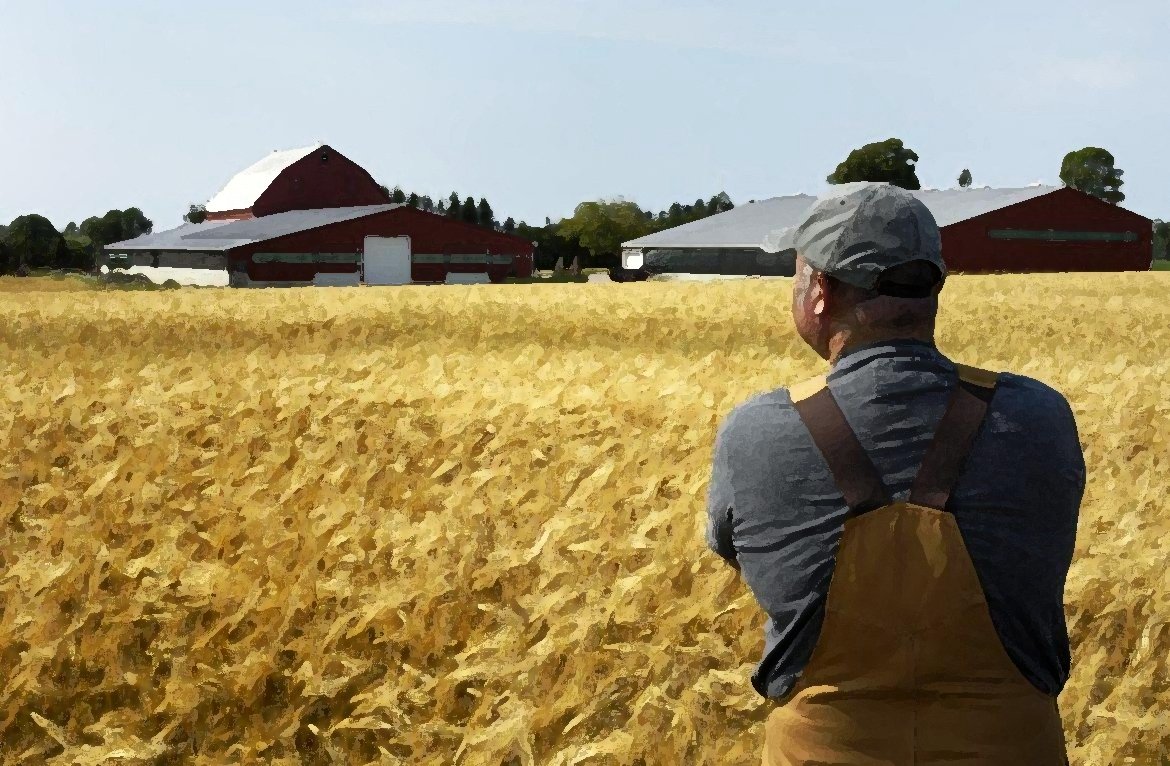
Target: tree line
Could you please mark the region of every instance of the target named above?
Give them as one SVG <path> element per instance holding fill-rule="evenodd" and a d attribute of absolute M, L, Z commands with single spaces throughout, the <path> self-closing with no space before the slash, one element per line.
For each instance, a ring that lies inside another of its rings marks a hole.
<path fill-rule="evenodd" d="M 32 214 L 19 216 L 6 226 L 0 225 L 0 274 L 25 274 L 34 269 L 73 269 L 92 272 L 100 261 L 101 248 L 106 245 L 153 232 L 153 223 L 136 206 L 124 210 L 111 210 L 102 216 L 95 216 L 85 219 L 80 225 L 71 221 L 62 231 L 58 231 L 48 219 L 40 215 Z"/>
<path fill-rule="evenodd" d="M 582 268 L 606 268 L 618 265 L 621 242 L 732 209 L 734 205 L 725 191 L 714 195 L 708 200 L 698 199 L 688 204 L 676 202 L 656 213 L 642 209 L 632 202 L 620 201 L 585 202 L 577 206 L 571 218 L 556 222 L 546 217 L 543 227 L 507 217 L 501 224 L 486 197 L 462 196 L 456 191 L 435 203 L 430 196 L 406 192 L 397 186 L 390 188 L 382 185 L 388 200 L 453 219 L 520 236 L 536 244 L 535 268 L 552 269 L 559 258 L 565 265 L 576 259 Z"/>
<path fill-rule="evenodd" d="M 559 258 L 566 265 L 576 259 L 582 268 L 613 268 L 620 265 L 621 243 L 633 239 L 734 209 L 734 205 L 727 192 L 719 192 L 706 201 L 700 198 L 689 204 L 676 202 L 656 213 L 641 208 L 634 202 L 620 199 L 583 202 L 577 205 L 572 216 L 555 223 L 546 217 L 544 227 L 530 226 L 522 222 L 516 232 L 537 244 L 536 267 L 542 269 L 552 269 Z"/>

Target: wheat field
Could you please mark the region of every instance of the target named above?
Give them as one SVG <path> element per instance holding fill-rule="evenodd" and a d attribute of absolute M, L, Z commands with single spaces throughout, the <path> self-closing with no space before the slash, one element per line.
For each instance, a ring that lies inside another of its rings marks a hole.
<path fill-rule="evenodd" d="M 768 707 L 747 680 L 761 650 L 763 615 L 736 573 L 705 548 L 702 528 L 713 437 L 723 415 L 750 396 L 826 370 L 791 328 L 789 281 L 167 291 L 125 293 L 4 277 L 0 286 L 0 764 L 509 764 L 758 764 Z M 1170 597 L 1167 456 L 1170 439 L 1170 273 L 952 276 L 943 292 L 936 340 L 950 359 L 1036 377 L 1067 395 L 1076 415 L 1089 474 L 1066 599 L 1074 670 L 1060 701 L 1072 764 L 1170 764 Z"/>

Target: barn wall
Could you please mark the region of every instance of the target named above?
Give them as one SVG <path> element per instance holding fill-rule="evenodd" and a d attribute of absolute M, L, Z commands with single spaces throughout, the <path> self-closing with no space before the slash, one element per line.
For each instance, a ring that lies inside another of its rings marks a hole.
<path fill-rule="evenodd" d="M 389 202 L 371 175 L 361 167 L 328 146 L 323 146 L 287 167 L 257 199 L 251 210 L 258 217 L 287 211 L 383 204 Z"/>
<path fill-rule="evenodd" d="M 942 252 L 948 271 L 973 273 L 990 272 L 1121 271 L 1149 270 L 1152 258 L 1152 221 L 1136 213 L 1111 205 L 1082 192 L 1066 188 L 942 228 Z M 1060 242 L 993 239 L 988 232 L 1005 229 L 1070 231 L 1075 232 L 1133 232 L 1138 236 L 1135 242 Z"/>
<path fill-rule="evenodd" d="M 346 221 L 232 250 L 230 256 L 234 270 L 243 268 L 253 281 L 312 280 L 316 273 L 350 273 L 357 269 L 357 255 L 362 251 L 365 236 L 410 236 L 412 251 L 412 280 L 420 282 L 444 282 L 447 273 L 487 272 L 492 281 L 501 281 L 513 270 L 517 277 L 530 277 L 533 266 L 533 244 L 520 237 L 493 231 L 408 207 L 404 207 L 355 220 Z M 330 263 L 289 263 L 271 262 L 268 253 L 328 254 Z M 343 262 L 347 253 L 355 256 L 352 262 Z"/>

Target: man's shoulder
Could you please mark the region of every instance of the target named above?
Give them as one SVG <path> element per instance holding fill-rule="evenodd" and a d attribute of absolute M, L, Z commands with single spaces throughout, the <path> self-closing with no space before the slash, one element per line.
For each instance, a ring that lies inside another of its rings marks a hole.
<path fill-rule="evenodd" d="M 972 365 L 951 361 L 959 375 L 964 379 L 982 386 L 996 386 L 996 405 L 1009 407 L 1034 414 L 1048 413 L 1054 415 L 1071 414 L 1071 407 L 1065 396 L 1051 385 L 1029 376 L 1008 371 L 998 371 L 992 367 Z M 829 375 L 825 373 L 807 377 L 790 384 L 757 394 L 733 407 L 723 421 L 723 428 L 730 432 L 752 424 L 769 423 L 773 424 L 794 423 L 797 418 L 795 403 L 812 396 L 829 385 Z"/>
<path fill-rule="evenodd" d="M 1045 382 L 1025 375 L 1005 371 L 998 374 L 997 393 L 1002 390 L 1010 396 L 1011 400 L 1031 412 L 1045 412 L 1062 415 L 1071 413 L 1071 405 L 1065 396 L 1058 390 Z"/>
<path fill-rule="evenodd" d="M 733 407 L 724 418 L 720 427 L 726 438 L 743 437 L 752 434 L 759 436 L 763 432 L 775 434 L 778 429 L 794 425 L 799 421 L 791 391 L 800 384 L 789 385 L 756 394 Z M 823 388 L 825 375 L 817 376 Z"/>

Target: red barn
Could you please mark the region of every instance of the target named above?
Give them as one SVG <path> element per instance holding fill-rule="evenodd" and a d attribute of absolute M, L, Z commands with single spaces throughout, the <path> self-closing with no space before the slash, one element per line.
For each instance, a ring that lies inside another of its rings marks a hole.
<path fill-rule="evenodd" d="M 1069 187 L 1036 186 L 1025 187 L 911 191 L 933 213 L 942 234 L 942 255 L 949 272 L 968 273 L 1013 272 L 1149 271 L 1153 257 L 1152 220 Z M 687 224 L 623 243 L 623 267 L 647 274 L 664 273 L 793 276 L 795 253 L 790 246 L 790 235 L 816 199 L 808 195 L 793 195 L 754 202 Z"/>
<path fill-rule="evenodd" d="M 1046 193 L 975 216 L 954 221 L 940 227 L 944 260 L 949 270 L 969 273 L 1016 272 L 1146 271 L 1151 268 L 1153 255 L 1152 220 L 1072 188 L 1049 188 Z"/>
<path fill-rule="evenodd" d="M 328 146 L 320 145 L 274 153 L 237 174 L 207 205 L 207 220 L 105 246 L 104 251 L 113 260 L 126 265 L 227 269 L 231 286 L 298 286 L 318 284 L 386 284 L 439 283 L 477 276 L 498 283 L 508 276 L 529 277 L 533 267 L 533 244 L 523 238 L 391 202 L 368 172 Z"/>

